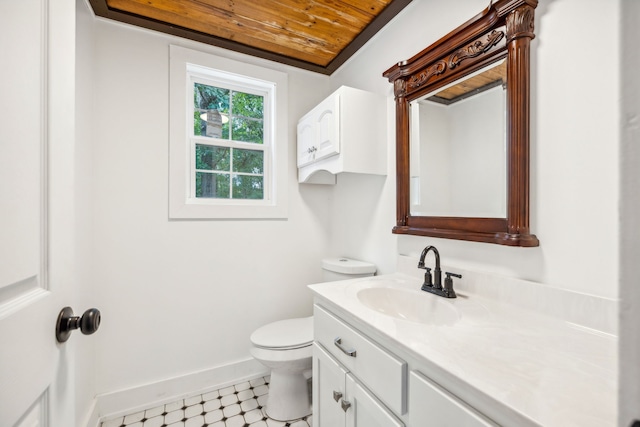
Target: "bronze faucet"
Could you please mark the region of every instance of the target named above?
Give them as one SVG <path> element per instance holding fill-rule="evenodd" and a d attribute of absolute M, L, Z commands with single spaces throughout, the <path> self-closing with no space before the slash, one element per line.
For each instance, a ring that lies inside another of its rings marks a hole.
<path fill-rule="evenodd" d="M 461 278 L 461 275 L 448 272 L 446 272 L 445 285 L 443 289 L 442 283 L 439 252 L 435 246 L 428 246 L 422 251 L 417 268 L 426 270 L 423 283 L 421 290 L 448 298 L 456 298 L 456 295 L 453 289 L 453 280 L 450 276 Z M 425 256 L 432 250 L 435 256 L 435 266 L 433 280 L 432 282 L 431 268 L 425 267 Z"/>

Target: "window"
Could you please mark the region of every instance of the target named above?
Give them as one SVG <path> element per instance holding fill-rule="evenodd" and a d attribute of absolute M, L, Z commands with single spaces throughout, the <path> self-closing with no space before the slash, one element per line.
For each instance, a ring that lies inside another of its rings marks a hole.
<path fill-rule="evenodd" d="M 286 218 L 287 138 L 287 74 L 175 46 L 170 47 L 170 218 Z"/>

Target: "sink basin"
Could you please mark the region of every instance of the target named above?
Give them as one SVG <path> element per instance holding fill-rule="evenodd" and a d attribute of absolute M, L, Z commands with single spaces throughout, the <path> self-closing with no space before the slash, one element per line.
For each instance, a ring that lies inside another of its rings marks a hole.
<path fill-rule="evenodd" d="M 461 319 L 460 313 L 452 303 L 446 299 L 419 291 L 385 287 L 374 287 L 363 289 L 357 292 L 357 297 L 361 303 L 369 308 L 389 316 L 396 318 L 419 323 L 442 326 L 452 325 Z"/>

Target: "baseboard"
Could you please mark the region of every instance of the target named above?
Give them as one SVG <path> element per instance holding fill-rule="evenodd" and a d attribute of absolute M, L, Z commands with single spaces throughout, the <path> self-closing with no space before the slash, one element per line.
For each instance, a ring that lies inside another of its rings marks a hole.
<path fill-rule="evenodd" d="M 97 402 L 96 407 L 99 421 L 133 413 L 141 410 L 148 409 L 200 393 L 211 391 L 247 380 L 268 374 L 268 369 L 252 358 L 233 363 L 158 381 L 156 382 L 108 393 L 100 394 L 96 397 Z M 94 427 L 94 424 L 87 424 L 87 427 Z"/>
<path fill-rule="evenodd" d="M 87 427 L 100 427 L 100 421 L 101 423 L 97 402 L 97 398 L 94 398 L 90 408 L 83 423 L 78 424 Z"/>

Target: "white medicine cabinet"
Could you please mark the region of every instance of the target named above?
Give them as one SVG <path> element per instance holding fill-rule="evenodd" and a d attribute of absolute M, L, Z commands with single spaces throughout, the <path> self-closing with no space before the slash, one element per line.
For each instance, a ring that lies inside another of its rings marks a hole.
<path fill-rule="evenodd" d="M 386 106 L 386 98 L 381 95 L 345 86 L 342 86 L 301 118 L 297 127 L 297 161 L 299 182 L 327 184 L 336 184 L 335 174 L 345 172 L 382 175 L 386 175 L 387 167 L 386 151 L 387 142 L 386 125 L 387 121 Z"/>

